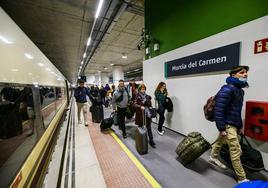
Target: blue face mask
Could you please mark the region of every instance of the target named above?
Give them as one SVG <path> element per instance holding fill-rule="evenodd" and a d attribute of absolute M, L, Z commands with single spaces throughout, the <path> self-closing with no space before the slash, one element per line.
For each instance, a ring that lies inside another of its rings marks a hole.
<path fill-rule="evenodd" d="M 243 82 L 247 82 L 247 78 L 245 78 L 242 77 L 238 79 Z"/>

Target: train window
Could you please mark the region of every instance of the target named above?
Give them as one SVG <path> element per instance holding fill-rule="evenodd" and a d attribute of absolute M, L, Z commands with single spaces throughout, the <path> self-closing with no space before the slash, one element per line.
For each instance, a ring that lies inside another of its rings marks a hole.
<path fill-rule="evenodd" d="M 65 88 L 57 87 L 56 88 L 56 108 L 58 111 L 63 103 L 64 105 L 64 103 L 66 99 L 66 97 Z"/>
<path fill-rule="evenodd" d="M 57 97 L 56 94 L 55 88 L 54 87 L 42 86 L 40 88 L 41 99 L 42 108 L 41 110 L 44 126 L 46 129 L 55 115 L 56 111 L 56 102 L 55 102 Z"/>
<path fill-rule="evenodd" d="M 35 115 L 33 93 L 32 88 L 27 86 L 20 86 L 5 84 L 0 84 L 0 151 L 1 155 L 0 160 L 0 187 L 7 187 L 10 182 L 32 149 L 37 140 L 36 134 Z"/>

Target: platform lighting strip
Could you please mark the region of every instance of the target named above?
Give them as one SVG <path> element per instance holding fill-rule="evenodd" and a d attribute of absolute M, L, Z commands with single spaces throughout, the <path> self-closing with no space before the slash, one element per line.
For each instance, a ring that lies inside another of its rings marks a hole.
<path fill-rule="evenodd" d="M 95 16 L 94 22 L 92 27 L 91 30 L 89 37 L 87 41 L 87 45 L 85 51 L 83 55 L 83 59 L 81 63 L 81 65 L 82 65 L 83 65 L 84 61 L 85 58 L 87 54 L 86 53 L 91 41 L 91 37 L 93 32 L 93 28 L 95 27 L 96 21 L 98 19 L 101 9 L 103 5 L 104 0 L 100 0 L 99 2 Z M 82 67 L 83 66 L 80 66 L 78 73 L 77 77 L 78 76 L 79 76 L 82 69 Z"/>

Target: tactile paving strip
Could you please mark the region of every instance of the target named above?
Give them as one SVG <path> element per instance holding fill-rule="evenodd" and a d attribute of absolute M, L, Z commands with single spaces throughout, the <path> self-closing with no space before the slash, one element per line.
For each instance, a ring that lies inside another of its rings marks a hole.
<path fill-rule="evenodd" d="M 89 130 L 90 134 L 94 147 L 99 163 L 100 164 L 105 181 L 108 188 L 138 188 L 136 187 L 145 188 L 150 188 L 151 186 L 149 183 L 123 150 L 119 145 L 109 133 L 105 134 L 100 132 L 100 128 L 98 123 L 93 123 L 91 120 L 91 114 L 89 114 Z"/>

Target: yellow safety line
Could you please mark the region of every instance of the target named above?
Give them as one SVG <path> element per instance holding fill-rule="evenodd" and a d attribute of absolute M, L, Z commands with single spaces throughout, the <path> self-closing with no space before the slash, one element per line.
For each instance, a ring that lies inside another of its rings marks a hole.
<path fill-rule="evenodd" d="M 161 186 L 154 178 L 145 168 L 140 162 L 132 153 L 124 144 L 117 136 L 114 132 L 110 131 L 111 136 L 114 138 L 124 151 L 133 162 L 139 170 L 147 180 L 152 186 L 154 188 L 161 188 Z"/>

